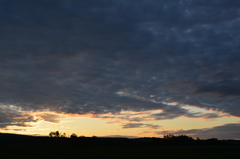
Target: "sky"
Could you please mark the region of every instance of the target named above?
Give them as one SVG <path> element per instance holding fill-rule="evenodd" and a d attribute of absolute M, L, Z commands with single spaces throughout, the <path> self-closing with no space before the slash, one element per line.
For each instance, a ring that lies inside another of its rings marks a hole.
<path fill-rule="evenodd" d="M 64 132 L 69 135 L 73 133 L 86 136 L 161 137 L 166 134 L 187 135 L 201 138 L 240 139 L 240 1 L 217 0 L 93 0 L 0 0 L 0 132 L 34 135 L 47 135 L 52 131 Z"/>

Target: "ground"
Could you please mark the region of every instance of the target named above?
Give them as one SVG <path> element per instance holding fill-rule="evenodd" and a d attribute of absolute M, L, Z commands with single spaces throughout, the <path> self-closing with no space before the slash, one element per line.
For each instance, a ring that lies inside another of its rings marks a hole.
<path fill-rule="evenodd" d="M 150 158 L 159 159 L 183 158 L 186 159 L 217 159 L 236 158 L 240 156 L 240 147 L 190 147 L 186 146 L 186 147 L 181 146 L 175 147 L 170 146 L 152 147 L 153 146 L 147 147 L 126 147 L 121 146 L 111 147 L 101 147 L 99 146 L 95 147 L 61 146 L 57 146 L 53 147 L 49 146 L 40 147 L 24 146 L 1 146 L 0 153 L 0 158 L 3 159 L 91 159 L 102 158 L 107 159 L 105 158 L 114 159 L 152 159 Z"/>

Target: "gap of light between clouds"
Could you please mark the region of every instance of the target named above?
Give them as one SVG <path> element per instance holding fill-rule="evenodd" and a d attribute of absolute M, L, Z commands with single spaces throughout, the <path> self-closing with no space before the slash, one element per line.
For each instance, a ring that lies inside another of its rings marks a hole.
<path fill-rule="evenodd" d="M 156 132 L 160 131 L 173 131 L 195 129 L 200 129 L 209 128 L 230 123 L 235 123 L 239 121 L 239 118 L 230 115 L 225 113 L 199 108 L 195 106 L 181 106 L 185 109 L 198 116 L 192 117 L 181 115 L 175 117 L 171 117 L 164 119 L 157 118 L 161 113 L 164 114 L 163 110 L 159 109 L 142 111 L 126 111 L 122 110 L 121 112 L 114 114 L 110 113 L 104 114 L 91 114 L 91 113 L 83 115 L 75 114 L 65 114 L 48 111 L 30 112 L 24 111 L 25 116 L 16 119 L 25 118 L 30 118 L 27 116 L 32 116 L 37 122 L 26 122 L 27 126 L 23 127 L 19 126 L 9 126 L 1 131 L 5 132 L 36 135 L 47 135 L 51 131 L 57 131 L 68 133 L 66 134 L 76 133 L 80 135 L 90 136 L 94 135 L 101 136 L 120 135 L 127 136 L 144 136 L 148 137 L 155 136 L 162 136 Z M 176 103 L 167 103 L 170 105 L 178 107 Z"/>

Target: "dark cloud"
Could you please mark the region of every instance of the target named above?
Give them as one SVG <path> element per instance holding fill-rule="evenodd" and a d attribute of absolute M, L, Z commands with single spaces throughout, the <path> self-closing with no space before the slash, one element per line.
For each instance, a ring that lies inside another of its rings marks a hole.
<path fill-rule="evenodd" d="M 5 129 L 3 130 L 7 130 L 20 131 L 26 131 L 26 129 Z"/>
<path fill-rule="evenodd" d="M 240 94 L 240 82 L 236 80 L 234 81 L 228 80 L 224 80 L 222 81 L 216 81 L 213 83 L 201 83 L 197 84 L 197 92 L 195 93 L 209 93 L 217 95 L 221 97 L 222 96 L 239 96 Z"/>
<path fill-rule="evenodd" d="M 7 106 L 12 105 L 20 107 L 24 110 L 43 110 L 47 109 L 58 112 L 75 113 L 81 114 L 88 113 L 100 114 L 109 113 L 115 113 L 125 110 L 143 111 L 147 110 L 162 109 L 164 113 L 156 115 L 156 119 L 172 119 L 183 115 L 199 117 L 199 114 L 192 114 L 180 107 L 186 105 L 194 105 L 198 107 L 225 112 L 236 116 L 240 116 L 238 105 L 240 101 L 239 97 L 240 65 L 239 43 L 240 35 L 239 29 L 240 25 L 239 17 L 240 13 L 238 9 L 240 5 L 238 1 L 231 2 L 226 0 L 200 1 L 177 0 L 149 1 L 141 0 L 137 3 L 125 0 L 81 1 L 46 0 L 36 1 L 25 0 L 21 1 L 13 0 L 0 0 L 0 17 L 1 21 L 0 32 L 0 103 Z M 16 115 L 11 115 L 7 112 L 1 111 L 1 123 L 12 123 L 12 119 Z M 174 107 L 166 103 L 178 102 L 178 106 Z"/>
<path fill-rule="evenodd" d="M 59 121 L 58 119 L 62 117 L 60 115 L 45 113 L 41 113 L 43 114 L 39 114 L 37 117 L 44 120 L 45 121 L 56 123 L 60 122 Z"/>
<path fill-rule="evenodd" d="M 239 139 L 240 137 L 239 133 L 240 131 L 240 124 L 236 123 L 230 124 L 229 124 L 218 126 L 211 128 L 199 129 L 181 130 L 175 132 L 171 131 L 162 131 L 157 133 L 162 134 L 171 134 L 182 135 L 184 134 L 189 135 L 193 137 L 199 137 L 204 139 L 211 138 L 226 139 Z"/>
<path fill-rule="evenodd" d="M 13 106 L 0 106 L 0 128 L 4 128 L 8 126 L 17 126 L 26 127 L 30 127 L 32 126 L 27 123 L 30 122 L 37 122 L 37 119 L 34 119 L 34 117 L 30 115 L 22 113 L 20 112 L 22 111 Z"/>
<path fill-rule="evenodd" d="M 130 123 L 122 125 L 123 130 L 124 129 L 135 128 L 145 128 L 154 129 L 158 129 L 162 126 L 152 124 L 148 124 L 138 123 Z"/>
<path fill-rule="evenodd" d="M 168 107 L 167 109 L 163 109 L 163 112 L 159 113 L 152 114 L 151 117 L 153 117 L 155 121 L 156 120 L 160 120 L 173 119 L 179 117 L 184 117 L 195 118 L 212 119 L 217 118 L 225 116 L 217 113 L 205 113 L 199 112 L 195 111 L 197 112 L 192 112 L 186 109 L 175 107 L 170 108 Z"/>
<path fill-rule="evenodd" d="M 187 115 L 191 116 L 189 115 L 193 116 L 195 115 L 189 112 L 188 111 L 188 110 L 177 107 L 170 107 L 170 106 L 166 108 L 163 112 L 154 114 L 152 115 L 154 116 L 156 120 L 172 119 L 185 115 L 189 114 Z"/>
<path fill-rule="evenodd" d="M 224 115 L 222 115 L 215 113 L 201 113 L 203 114 L 200 113 L 195 116 L 188 115 L 187 117 L 196 117 L 194 118 L 200 117 L 206 119 L 212 119 L 217 118 L 224 117 Z"/>
<path fill-rule="evenodd" d="M 130 128 L 139 128 L 143 126 L 145 124 L 139 123 L 131 123 L 123 125 L 122 129 L 123 127 L 123 129 Z"/>

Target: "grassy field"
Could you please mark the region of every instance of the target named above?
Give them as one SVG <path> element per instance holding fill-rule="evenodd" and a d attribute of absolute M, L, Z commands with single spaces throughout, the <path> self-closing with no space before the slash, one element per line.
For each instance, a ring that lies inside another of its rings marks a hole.
<path fill-rule="evenodd" d="M 180 157 L 186 159 L 218 159 L 235 158 L 239 158 L 240 154 L 240 147 L 73 147 L 69 146 L 41 147 L 14 146 L 0 146 L 0 159 L 97 159 L 95 158 L 123 159 L 175 159 Z"/>

